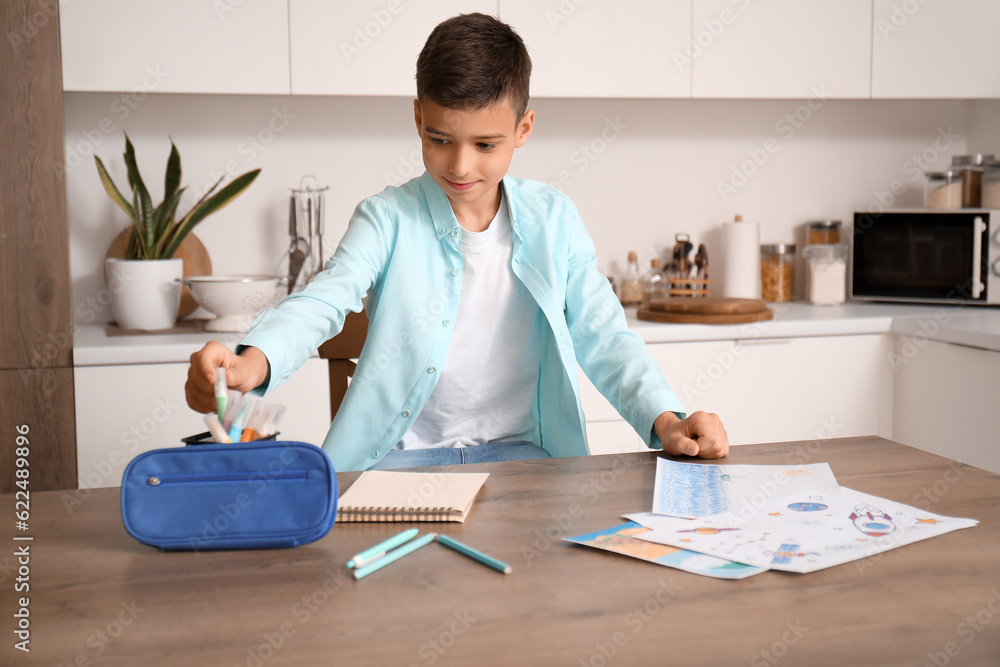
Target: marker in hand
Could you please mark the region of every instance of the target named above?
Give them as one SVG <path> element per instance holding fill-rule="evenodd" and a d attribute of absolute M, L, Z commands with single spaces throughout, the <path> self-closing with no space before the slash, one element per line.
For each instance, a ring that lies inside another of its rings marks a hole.
<path fill-rule="evenodd" d="M 226 377 L 226 368 L 216 368 L 216 376 L 214 384 L 214 392 L 217 408 L 218 420 L 222 422 L 228 402 L 228 389 Z"/>

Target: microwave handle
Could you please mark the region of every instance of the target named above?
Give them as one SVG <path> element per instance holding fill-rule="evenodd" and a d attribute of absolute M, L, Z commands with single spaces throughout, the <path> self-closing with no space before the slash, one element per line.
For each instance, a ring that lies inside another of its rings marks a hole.
<path fill-rule="evenodd" d="M 973 223 L 973 261 L 971 281 L 971 295 L 973 299 L 978 299 L 985 287 L 982 281 L 981 269 L 982 257 L 982 235 L 987 229 L 986 225 L 981 216 L 976 216 Z"/>

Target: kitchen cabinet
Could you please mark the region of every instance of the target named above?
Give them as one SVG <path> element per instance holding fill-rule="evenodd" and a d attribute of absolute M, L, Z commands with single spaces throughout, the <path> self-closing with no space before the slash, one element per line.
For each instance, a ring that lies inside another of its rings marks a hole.
<path fill-rule="evenodd" d="M 141 101 L 147 93 L 201 93 L 290 94 L 288 13 L 287 0 L 261 0 L 252 3 L 239 0 L 173 0 L 169 2 L 136 2 L 132 0 L 89 0 L 88 2 L 60 3 L 63 85 L 65 91 L 119 91 L 127 93 L 121 101 L 122 113 Z M 111 111 L 118 114 L 113 103 Z"/>
<path fill-rule="evenodd" d="M 698 98 L 827 98 L 866 98 L 870 96 L 872 0 L 776 0 L 760 3 L 749 0 L 693 0 L 692 40 L 693 96 Z"/>
<path fill-rule="evenodd" d="M 872 97 L 878 98 L 1000 98 L 1000 50 L 996 47 L 997 27 L 1000 23 L 1000 4 L 994 0 L 950 0 L 946 2 L 875 0 L 874 12 L 872 80 Z"/>
<path fill-rule="evenodd" d="M 896 375 L 894 437 L 898 442 L 1000 474 L 1000 413 L 996 400 L 1000 393 L 1000 352 L 929 340 L 925 337 L 915 337 L 900 335 L 896 341 L 893 359 Z"/>
<path fill-rule="evenodd" d="M 651 344 L 647 347 L 689 414 L 699 410 L 716 413 L 723 419 L 732 445 L 791 440 L 807 440 L 864 435 L 892 436 L 892 410 L 893 378 L 888 363 L 892 342 L 889 335 L 866 335 L 784 338 Z M 632 443 L 619 428 L 594 424 L 627 424 L 580 372 L 581 398 L 587 419 L 588 433 L 610 433 L 621 437 L 621 442 L 598 445 L 611 451 L 634 451 Z M 629 428 L 628 433 L 638 438 Z"/>
<path fill-rule="evenodd" d="M 691 27 L 691 0 L 638 0 L 626 3 L 609 0 L 598 0 L 584 3 L 561 0 L 503 0 L 500 18 L 512 25 L 528 45 L 532 60 L 532 95 L 538 97 L 638 97 L 687 98 L 691 96 L 691 68 L 686 53 L 690 45 Z"/>
<path fill-rule="evenodd" d="M 414 71 L 417 57 L 432 29 L 443 20 L 461 13 L 481 12 L 492 15 L 498 14 L 498 0 L 439 0 L 435 2 L 415 3 L 402 0 L 363 0 L 352 2 L 330 2 L 326 0 L 289 0 L 289 30 L 291 45 L 291 88 L 293 94 L 316 95 L 394 95 L 415 97 Z"/>
<path fill-rule="evenodd" d="M 202 415 L 191 410 L 186 404 L 184 389 L 188 367 L 187 363 L 152 364 L 76 367 L 74 376 L 77 425 L 77 460 L 80 488 L 117 486 L 129 461 L 142 452 L 164 447 L 181 446 L 181 438 L 207 431 Z M 271 392 L 266 400 L 283 404 L 288 409 L 279 428 L 281 439 L 321 445 L 330 425 L 330 411 L 327 361 L 311 358 L 288 381 Z"/>

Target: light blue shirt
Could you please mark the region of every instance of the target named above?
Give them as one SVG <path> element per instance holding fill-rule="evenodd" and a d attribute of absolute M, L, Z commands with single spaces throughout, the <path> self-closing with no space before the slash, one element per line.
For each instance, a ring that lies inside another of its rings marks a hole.
<path fill-rule="evenodd" d="M 445 194 L 427 173 L 398 187 L 391 187 L 359 203 L 337 250 L 309 286 L 260 314 L 238 348 L 253 346 L 262 350 L 271 365 L 267 382 L 253 391 L 263 394 L 286 380 L 327 340 L 341 331 L 347 311 L 359 312 L 367 294 L 368 334 L 354 377 L 323 444 L 337 471 L 360 470 L 371 466 L 396 445 L 425 404 L 444 365 L 461 294 L 463 258 L 458 245 L 463 232 Z M 542 310 L 541 367 L 536 397 L 541 445 L 553 456 L 576 456 L 589 454 L 577 380 L 577 365 L 652 449 L 661 447 L 651 428 L 657 416 L 669 410 L 684 418 L 683 408 L 646 349 L 644 340 L 628 330 L 625 315 L 606 277 L 598 271 L 594 246 L 573 203 L 559 189 L 534 181 L 505 177 L 503 181 L 509 209 L 513 246 L 512 269 Z"/>

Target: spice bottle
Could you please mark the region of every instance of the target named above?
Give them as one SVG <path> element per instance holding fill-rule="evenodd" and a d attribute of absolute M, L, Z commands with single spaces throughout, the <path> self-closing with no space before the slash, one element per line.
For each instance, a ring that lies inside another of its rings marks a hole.
<path fill-rule="evenodd" d="M 662 274 L 659 257 L 650 259 L 650 268 L 643 280 L 643 295 L 642 306 L 648 306 L 651 300 L 659 299 L 668 296 L 668 291 L 667 282 Z"/>
<path fill-rule="evenodd" d="M 628 253 L 628 262 L 625 274 L 622 279 L 619 288 L 618 296 L 622 305 L 638 305 L 642 303 L 643 295 L 642 278 L 638 264 L 637 253 L 633 251 Z"/>
<path fill-rule="evenodd" d="M 962 207 L 962 191 L 963 187 L 962 172 L 957 170 L 947 170 L 940 172 L 925 172 L 925 207 L 932 209 L 957 209 Z"/>
<path fill-rule="evenodd" d="M 812 221 L 807 223 L 807 244 L 833 244 L 840 243 L 840 235 L 841 221 L 837 220 L 821 220 L 819 221 Z"/>
<path fill-rule="evenodd" d="M 761 246 L 761 268 L 762 300 L 775 303 L 788 302 L 792 300 L 792 289 L 794 278 L 794 262 L 796 249 L 794 244 L 773 244 Z"/>
<path fill-rule="evenodd" d="M 847 244 L 816 244 L 805 246 L 803 253 L 806 263 L 806 292 L 810 303 L 814 305 L 833 305 L 842 304 L 846 297 L 846 265 L 848 252 Z"/>
<path fill-rule="evenodd" d="M 977 208 L 981 206 L 981 182 L 985 163 L 991 162 L 995 159 L 993 155 L 976 154 L 958 155 L 952 157 L 952 170 L 960 172 L 962 176 L 962 187 L 961 208 Z"/>

